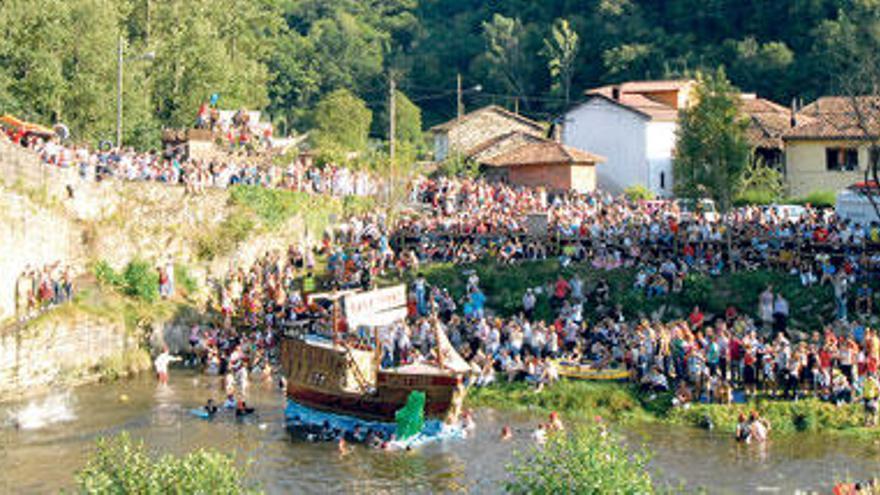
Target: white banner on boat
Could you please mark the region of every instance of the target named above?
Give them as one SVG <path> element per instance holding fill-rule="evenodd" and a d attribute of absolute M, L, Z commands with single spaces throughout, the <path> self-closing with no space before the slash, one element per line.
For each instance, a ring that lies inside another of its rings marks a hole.
<path fill-rule="evenodd" d="M 405 285 L 401 284 L 395 286 L 371 291 L 346 295 L 343 300 L 345 316 L 350 325 L 354 322 L 367 320 L 373 315 L 406 306 L 406 289 Z"/>

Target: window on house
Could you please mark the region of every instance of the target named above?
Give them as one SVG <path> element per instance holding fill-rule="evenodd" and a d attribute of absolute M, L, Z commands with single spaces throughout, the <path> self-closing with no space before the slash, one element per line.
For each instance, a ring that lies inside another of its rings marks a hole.
<path fill-rule="evenodd" d="M 858 170 L 858 148 L 826 148 L 826 169 L 829 171 L 851 171 Z"/>
<path fill-rule="evenodd" d="M 660 176 L 660 188 L 665 190 L 666 186 L 666 179 L 665 172 L 661 171 Z"/>

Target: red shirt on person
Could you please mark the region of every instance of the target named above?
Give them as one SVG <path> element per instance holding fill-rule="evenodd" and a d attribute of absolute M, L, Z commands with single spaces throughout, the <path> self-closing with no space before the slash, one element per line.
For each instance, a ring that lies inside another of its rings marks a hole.
<path fill-rule="evenodd" d="M 699 328 L 703 325 L 704 321 L 704 314 L 696 307 L 689 317 L 689 320 L 693 328 Z"/>
<path fill-rule="evenodd" d="M 570 285 L 565 279 L 560 277 L 557 281 L 555 286 L 555 290 L 554 294 L 557 299 L 562 299 L 566 298 L 570 289 Z"/>

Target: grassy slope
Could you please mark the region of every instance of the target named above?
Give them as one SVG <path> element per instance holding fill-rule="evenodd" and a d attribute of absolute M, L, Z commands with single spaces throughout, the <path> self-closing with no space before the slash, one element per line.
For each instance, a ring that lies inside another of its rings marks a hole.
<path fill-rule="evenodd" d="M 536 313 L 539 318 L 550 319 L 554 313 L 550 307 L 547 292 L 560 273 L 569 278 L 576 273 L 585 281 L 585 290 L 590 290 L 602 278 L 610 285 L 611 304 L 620 304 L 629 317 L 649 316 L 665 305 L 664 319 L 683 317 L 698 303 L 707 315 L 723 313 L 729 303 L 733 305 L 742 313 L 756 314 L 758 294 L 771 283 L 789 299 L 792 313 L 792 327 L 804 330 L 818 329 L 834 314 L 833 295 L 831 286 L 803 288 L 797 277 L 783 273 L 767 271 L 728 273 L 718 277 L 692 275 L 686 280 L 683 292 L 660 298 L 646 298 L 642 291 L 632 290 L 635 274 L 634 269 L 620 269 L 612 271 L 596 271 L 586 264 L 571 265 L 563 270 L 555 259 L 507 266 L 491 262 L 482 262 L 468 266 L 445 264 L 429 265 L 422 270 L 429 282 L 449 288 L 457 299 L 464 295 L 466 278 L 461 272 L 472 268 L 479 274 L 482 287 L 488 298 L 488 306 L 504 317 L 512 315 L 520 310 L 522 296 L 526 288 L 544 286 L 544 294 L 539 297 Z M 589 303 L 585 309 L 585 316 L 591 320 L 597 317 L 596 308 Z"/>

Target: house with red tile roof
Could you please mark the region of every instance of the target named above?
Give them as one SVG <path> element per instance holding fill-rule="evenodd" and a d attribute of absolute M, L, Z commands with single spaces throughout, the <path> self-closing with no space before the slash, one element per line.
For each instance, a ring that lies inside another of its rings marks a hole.
<path fill-rule="evenodd" d="M 799 110 L 795 115 L 793 126 L 782 135 L 785 146 L 785 179 L 790 195 L 803 196 L 816 191 L 838 191 L 864 180 L 866 171 L 873 159 L 880 158 L 871 156 L 872 145 L 880 141 L 880 97 L 864 97 L 829 96 L 820 98 Z"/>
<path fill-rule="evenodd" d="M 531 187 L 542 187 L 550 191 L 561 191 L 574 190 L 582 193 L 593 192 L 596 188 L 596 166 L 605 161 L 604 157 L 564 145 L 556 141 L 548 139 L 542 139 L 520 144 L 502 152 L 479 161 L 484 174 L 489 178 L 516 185 Z"/>
<path fill-rule="evenodd" d="M 434 155 L 435 161 L 440 162 L 451 156 L 460 156 L 468 158 L 491 141 L 514 132 L 539 137 L 545 136 L 547 130 L 544 125 L 496 105 L 490 105 L 476 110 L 457 118 L 431 128 L 434 140 Z"/>
<path fill-rule="evenodd" d="M 694 90 L 697 84 L 695 80 L 633 81 L 591 89 L 585 92 L 586 100 L 566 113 L 563 125 L 562 140 L 564 144 L 597 153 L 606 157 L 607 161 L 597 167 L 597 181 L 600 188 L 613 192 L 621 192 L 631 186 L 642 185 L 662 198 L 673 195 L 673 161 L 679 112 L 695 104 Z M 781 165 L 783 153 L 781 134 L 789 128 L 790 112 L 786 108 L 752 94 L 742 94 L 742 111 L 749 120 L 747 135 L 756 155 L 761 156 L 768 165 Z"/>

